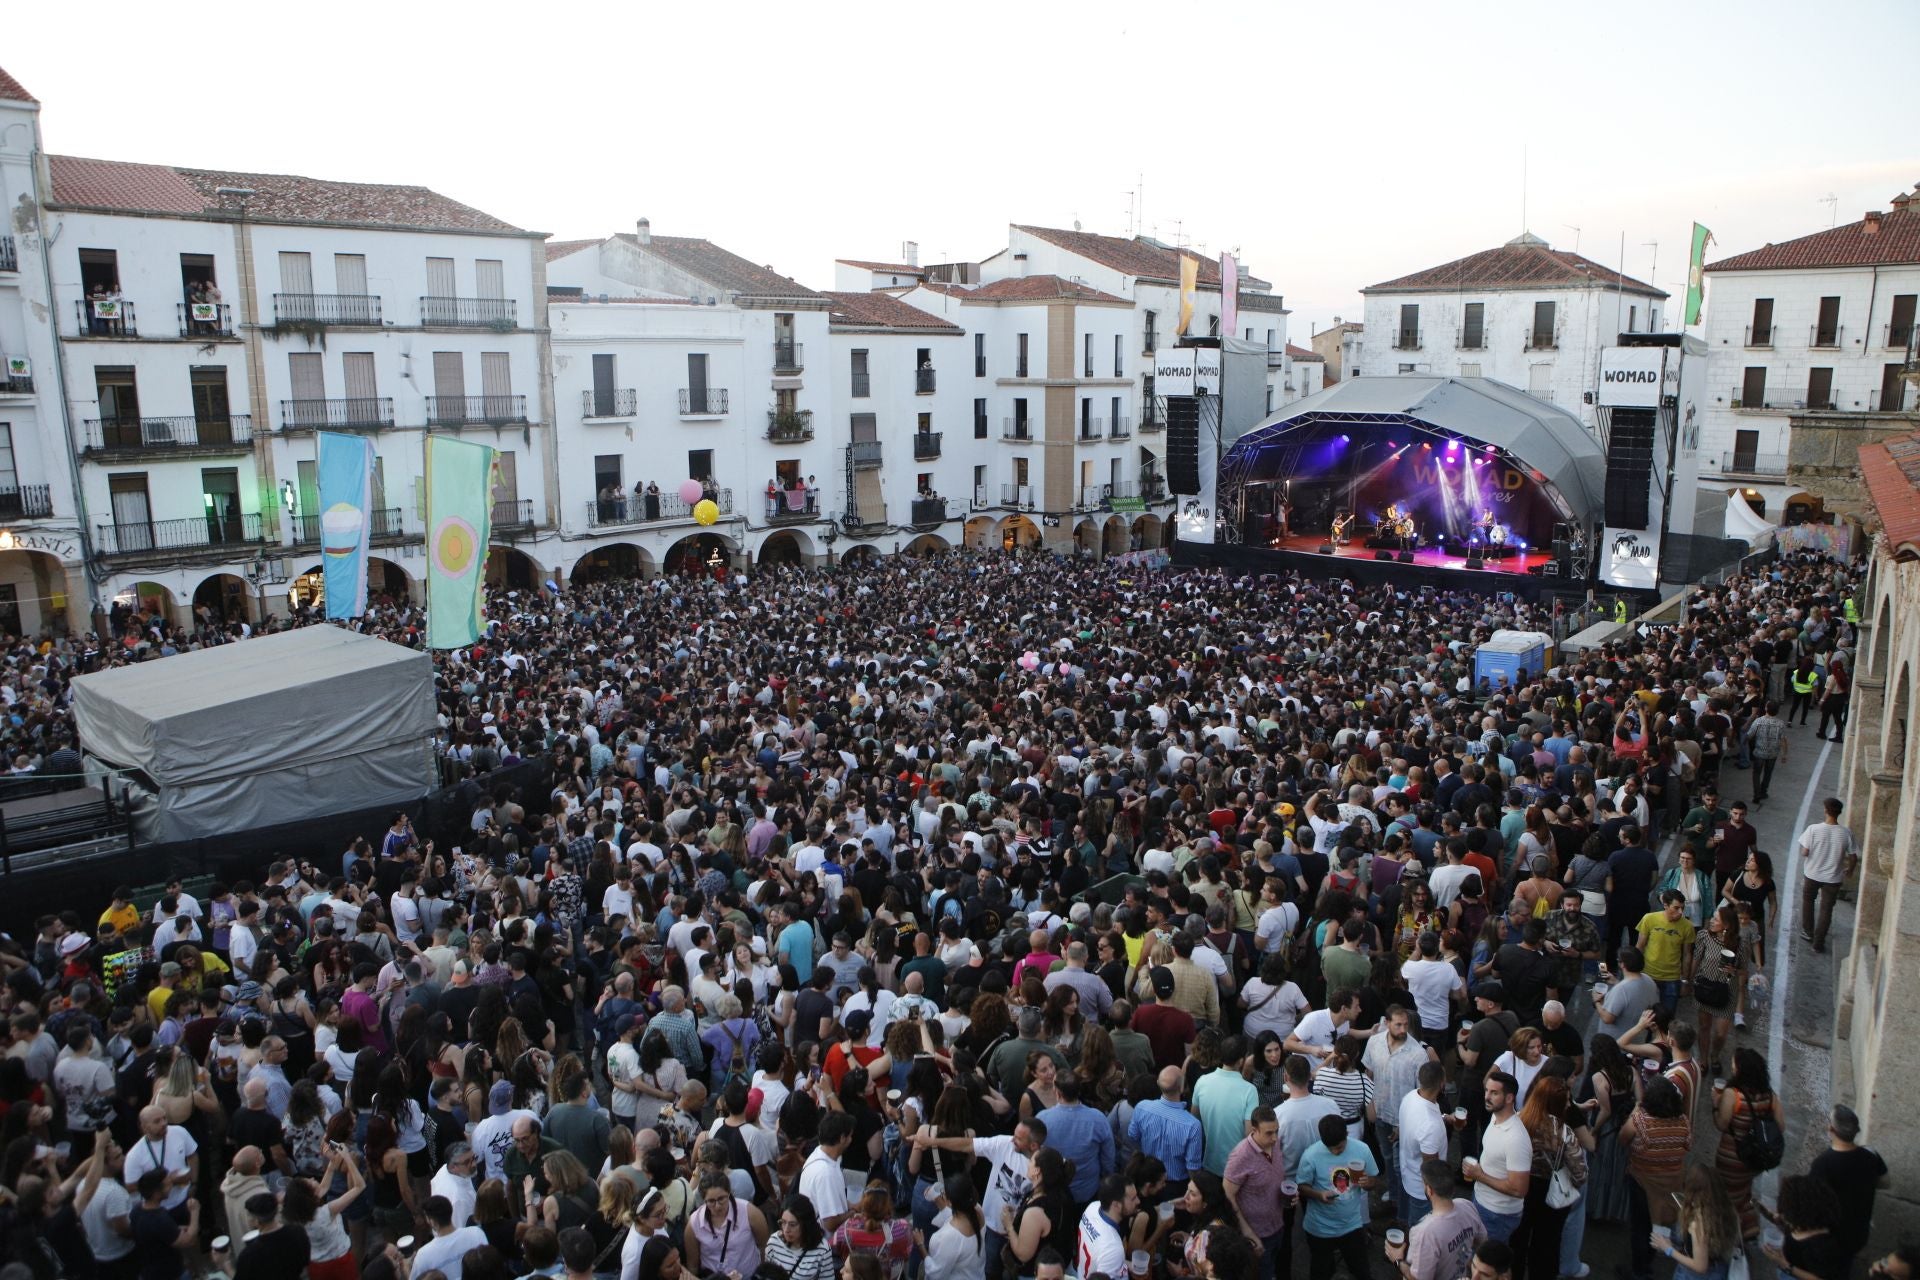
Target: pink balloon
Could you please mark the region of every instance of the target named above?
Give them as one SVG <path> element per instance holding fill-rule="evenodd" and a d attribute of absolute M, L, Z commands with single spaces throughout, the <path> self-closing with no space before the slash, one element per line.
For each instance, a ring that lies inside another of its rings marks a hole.
<path fill-rule="evenodd" d="M 1020 666 L 1027 671 L 1033 671 L 1041 664 L 1036 652 L 1027 650 L 1018 661 Z"/>
<path fill-rule="evenodd" d="M 700 501 L 704 495 L 704 488 L 698 480 L 689 479 L 682 482 L 678 490 L 681 500 L 690 505 Z"/>

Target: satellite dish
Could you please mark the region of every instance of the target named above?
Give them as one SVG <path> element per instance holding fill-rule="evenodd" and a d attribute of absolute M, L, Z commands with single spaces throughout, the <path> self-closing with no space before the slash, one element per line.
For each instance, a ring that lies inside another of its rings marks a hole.
<path fill-rule="evenodd" d="M 1080 220 L 1075 219 L 1073 225 L 1074 232 L 1079 232 L 1083 229 Z"/>

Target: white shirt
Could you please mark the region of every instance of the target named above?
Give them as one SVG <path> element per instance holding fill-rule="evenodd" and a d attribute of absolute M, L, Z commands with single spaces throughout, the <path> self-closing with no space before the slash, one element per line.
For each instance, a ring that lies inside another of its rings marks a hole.
<path fill-rule="evenodd" d="M 822 1221 L 847 1214 L 848 1208 L 845 1179 L 839 1159 L 828 1154 L 822 1148 L 816 1147 L 803 1164 L 798 1183 L 798 1193 L 813 1204 L 817 1217 Z"/>
<path fill-rule="evenodd" d="M 1809 825 L 1798 841 L 1804 860 L 1801 872 L 1806 879 L 1829 885 L 1843 883 L 1845 876 L 1845 858 L 1856 853 L 1851 830 L 1845 824 L 1822 822 Z"/>
<path fill-rule="evenodd" d="M 1465 988 L 1458 972 L 1449 962 L 1438 958 L 1431 960 L 1416 958 L 1408 961 L 1401 967 L 1401 975 L 1414 999 L 1421 1029 L 1428 1031 L 1441 1031 L 1448 1025 L 1451 1015 L 1451 992 Z"/>
<path fill-rule="evenodd" d="M 419 907 L 412 898 L 397 890 L 390 896 L 389 903 L 397 938 L 404 943 L 414 941 L 420 936 L 421 920 Z"/>
<path fill-rule="evenodd" d="M 1415 1090 L 1407 1094 L 1401 1103 L 1398 1119 L 1398 1161 L 1401 1180 L 1408 1194 L 1419 1199 L 1426 1199 L 1420 1167 L 1424 1159 L 1430 1157 L 1446 1159 L 1448 1147 L 1448 1134 L 1438 1106 Z"/>
<path fill-rule="evenodd" d="M 238 975 L 250 975 L 253 959 L 258 950 L 258 941 L 251 930 L 236 920 L 230 930 L 229 945 L 233 972 Z"/>
<path fill-rule="evenodd" d="M 420 1246 L 413 1260 L 413 1266 L 420 1269 L 421 1275 L 431 1270 L 439 1270 L 450 1280 L 462 1280 L 464 1257 L 469 1250 L 486 1246 L 489 1242 L 485 1232 L 474 1226 L 468 1226 L 453 1231 L 445 1236 L 435 1236 Z"/>
<path fill-rule="evenodd" d="M 1088 1205 L 1080 1220 L 1075 1274 L 1083 1278 L 1099 1271 L 1116 1278 L 1126 1271 L 1128 1262 L 1124 1239 L 1117 1228 L 1105 1217 L 1100 1204 L 1096 1202 Z"/>
<path fill-rule="evenodd" d="M 1517 1170 L 1531 1170 L 1533 1157 L 1531 1137 L 1515 1111 L 1504 1121 L 1490 1124 L 1483 1138 L 1480 1168 L 1487 1177 L 1504 1180 Z M 1483 1181 L 1474 1181 L 1474 1201 L 1482 1211 L 1506 1215 L 1519 1214 L 1526 1200 L 1495 1189 Z"/>
<path fill-rule="evenodd" d="M 1300 916 L 1299 909 L 1293 903 L 1285 902 L 1262 911 L 1257 924 L 1256 942 L 1265 954 L 1275 954 L 1281 951 L 1298 928 Z"/>
<path fill-rule="evenodd" d="M 432 1176 L 430 1183 L 430 1194 L 446 1197 L 452 1207 L 452 1225 L 457 1229 L 469 1225 L 476 1198 L 476 1190 L 471 1178 L 459 1175 L 444 1166 Z"/>
<path fill-rule="evenodd" d="M 617 883 L 608 886 L 603 895 L 602 910 L 603 916 L 609 919 L 617 915 L 626 917 L 631 922 L 633 911 L 634 899 L 631 891 L 624 889 Z"/>
<path fill-rule="evenodd" d="M 1464 863 L 1458 864 L 1442 864 L 1435 869 L 1429 878 L 1429 887 L 1434 896 L 1436 906 L 1442 909 L 1448 908 L 1458 896 L 1461 886 L 1469 875 L 1478 875 L 1476 869 Z"/>
<path fill-rule="evenodd" d="M 1301 1043 L 1317 1047 L 1331 1048 L 1346 1024 L 1335 1025 L 1331 1011 L 1324 1009 L 1314 1009 L 1301 1018 L 1294 1028 L 1293 1035 Z"/>
<path fill-rule="evenodd" d="M 474 1125 L 471 1142 L 472 1147 L 484 1160 L 486 1179 L 504 1179 L 503 1166 L 504 1156 L 512 1145 L 512 1126 L 517 1119 L 524 1118 L 531 1120 L 538 1119 L 532 1111 L 523 1109 L 509 1111 L 499 1116 L 490 1116 Z"/>
<path fill-rule="evenodd" d="M 130 1188 L 134 1187 L 142 1175 L 158 1167 L 170 1175 L 187 1172 L 189 1159 L 197 1152 L 197 1144 L 184 1128 L 170 1125 L 163 1140 L 154 1140 L 144 1134 L 126 1151 L 122 1181 Z M 170 1188 L 162 1207 L 172 1209 L 184 1204 L 192 1189 L 185 1183 Z"/>
<path fill-rule="evenodd" d="M 112 1261 L 126 1256 L 133 1248 L 133 1241 L 116 1233 L 110 1225 L 113 1218 L 127 1218 L 136 1198 L 124 1186 L 103 1178 L 82 1216 L 82 1221 L 89 1250 L 97 1261 Z"/>
<path fill-rule="evenodd" d="M 1012 1135 L 973 1139 L 974 1157 L 990 1161 L 992 1168 L 982 1201 L 982 1211 L 987 1223 L 999 1223 L 1002 1208 L 1017 1208 L 1020 1202 L 1032 1189 L 1027 1174 L 1031 1156 L 1017 1152 Z"/>

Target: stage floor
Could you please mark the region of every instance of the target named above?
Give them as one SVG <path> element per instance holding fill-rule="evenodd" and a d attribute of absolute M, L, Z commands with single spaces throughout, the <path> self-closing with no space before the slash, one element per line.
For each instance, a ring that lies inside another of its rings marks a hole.
<path fill-rule="evenodd" d="M 1486 559 L 1482 573 L 1525 576 L 1530 569 L 1548 562 L 1553 558 L 1550 553 L 1531 551 L 1501 559 Z M 1467 570 L 1467 561 L 1464 556 L 1452 554 L 1436 547 L 1424 547 L 1414 551 L 1412 563 L 1426 568 L 1456 570 Z M 1271 549 L 1299 553 L 1321 555 L 1320 549 L 1327 541 L 1320 535 L 1295 535 L 1266 544 Z M 1367 547 L 1356 541 L 1345 546 L 1336 547 L 1329 558 L 1376 561 L 1376 549 Z"/>

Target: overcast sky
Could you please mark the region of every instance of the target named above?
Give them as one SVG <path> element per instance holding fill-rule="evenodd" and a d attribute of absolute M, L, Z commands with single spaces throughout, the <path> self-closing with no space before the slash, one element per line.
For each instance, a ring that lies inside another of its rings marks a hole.
<path fill-rule="evenodd" d="M 656 233 L 702 236 L 817 287 L 831 287 L 834 257 L 895 258 L 903 240 L 918 240 L 923 261 L 982 258 L 1003 245 L 1008 221 L 1126 234 L 1132 228 L 1214 252 L 1229 247 L 1289 300 L 1295 342 L 1339 315 L 1358 318 L 1362 286 L 1500 244 L 1523 228 L 1538 235 L 1615 267 L 1634 275 L 1680 293 L 1691 221 L 1710 226 L 1718 257 L 1810 232 L 1852 219 L 1920 180 L 1920 151 L 1900 89 L 1920 45 L 1920 5 L 1908 0 L 1706 3 L 1229 4 L 982 2 L 962 4 L 336 4 L 315 7 L 208 3 L 46 5 L 15 25 L 0 62 L 38 98 L 49 151 L 118 159 L 426 185 L 512 222 L 569 239 L 627 230 L 644 214 Z"/>

